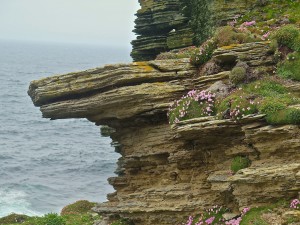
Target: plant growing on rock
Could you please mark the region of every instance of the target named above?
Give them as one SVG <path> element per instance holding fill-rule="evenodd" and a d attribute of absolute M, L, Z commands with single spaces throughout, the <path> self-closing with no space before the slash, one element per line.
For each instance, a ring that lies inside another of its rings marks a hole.
<path fill-rule="evenodd" d="M 266 114 L 266 119 L 268 123 L 273 124 L 300 124 L 300 109 L 292 106 L 300 103 L 300 99 L 294 95 L 288 92 L 288 91 L 280 82 L 280 80 L 273 79 L 263 79 L 247 84 L 242 85 L 240 88 L 236 89 L 229 94 L 226 98 L 219 100 L 220 103 L 217 106 L 218 116 L 223 119 L 230 119 L 237 121 L 243 118 L 244 116 L 257 113 Z"/>
<path fill-rule="evenodd" d="M 254 37 L 249 30 L 246 29 L 246 27 L 243 27 L 243 29 L 237 29 L 231 26 L 225 26 L 217 29 L 214 35 L 214 37 L 218 46 L 218 47 L 227 46 L 234 44 L 239 44 L 251 42 L 258 40 L 259 39 L 254 38 Z"/>
<path fill-rule="evenodd" d="M 278 29 L 273 36 L 273 39 L 275 39 L 280 47 L 283 46 L 285 46 L 295 51 L 299 51 L 300 43 L 299 45 L 300 38 L 299 40 L 300 33 L 299 29 L 294 25 L 285 25 L 287 26 L 283 26 Z"/>
<path fill-rule="evenodd" d="M 242 67 L 237 66 L 233 68 L 229 76 L 229 78 L 232 84 L 237 85 L 243 83 L 246 79 L 246 69 Z"/>
<path fill-rule="evenodd" d="M 294 52 L 296 53 L 292 53 L 288 54 L 286 59 L 278 64 L 277 72 L 281 77 L 298 81 L 300 81 L 300 53 L 298 52 Z"/>
<path fill-rule="evenodd" d="M 215 102 L 215 94 L 205 91 L 191 90 L 193 91 L 188 92 L 188 94 L 184 96 L 179 100 L 177 100 L 170 104 L 169 113 L 168 111 L 169 123 L 172 124 L 177 123 L 181 121 L 194 118 L 199 117 L 211 116 L 215 114 L 215 110 L 214 106 Z"/>
<path fill-rule="evenodd" d="M 216 43 L 214 39 L 210 39 L 204 43 L 198 48 L 197 47 L 191 56 L 190 61 L 192 65 L 199 67 L 210 60 L 212 56 L 213 52 L 216 48 Z"/>
<path fill-rule="evenodd" d="M 293 199 L 290 204 L 290 208 L 295 209 L 300 209 L 300 200 L 298 199 Z"/>
<path fill-rule="evenodd" d="M 248 157 L 240 156 L 238 156 L 234 158 L 231 163 L 231 170 L 235 173 L 240 170 L 246 168 L 250 166 L 251 162 Z"/>
<path fill-rule="evenodd" d="M 254 114 L 258 112 L 257 107 L 258 102 L 255 100 L 255 96 L 253 96 L 247 93 L 243 92 L 242 88 L 237 90 L 233 91 L 229 96 L 222 100 L 218 106 L 218 114 L 220 118 L 225 119 L 230 119 L 236 121 L 238 121 L 247 115 Z"/>
<path fill-rule="evenodd" d="M 183 223 L 183 225 L 210 225 L 219 224 L 223 222 L 223 225 L 225 220 L 222 215 L 227 212 L 227 209 L 220 206 L 220 207 L 216 205 L 217 206 L 214 206 L 210 209 L 205 210 L 204 212 L 194 217 L 190 215 L 186 223 Z"/>
<path fill-rule="evenodd" d="M 226 222 L 225 218 L 222 216 L 229 210 L 221 206 L 222 207 L 220 207 L 216 205 L 210 209 L 206 210 L 202 213 L 196 216 L 189 216 L 188 220 L 184 223 L 181 225 L 239 225 L 242 220 L 243 216 L 246 215 L 250 208 L 244 208 L 239 216 L 236 218 L 231 219 L 227 221 Z"/>

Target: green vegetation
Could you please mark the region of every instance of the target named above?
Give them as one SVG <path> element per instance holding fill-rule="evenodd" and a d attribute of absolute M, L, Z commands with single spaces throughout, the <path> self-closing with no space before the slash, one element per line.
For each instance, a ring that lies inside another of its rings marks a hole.
<path fill-rule="evenodd" d="M 240 224 L 241 225 L 247 225 L 251 224 L 255 225 L 269 225 L 266 221 L 261 218 L 261 215 L 266 212 L 271 208 L 267 207 L 260 207 L 258 208 L 254 208 L 250 209 L 246 215 L 243 218 Z"/>
<path fill-rule="evenodd" d="M 176 101 L 173 102 L 170 106 L 168 115 L 170 124 L 178 123 L 180 121 L 200 117 L 210 116 L 215 114 L 214 101 L 215 103 L 215 95 L 209 92 L 192 90 L 187 95 L 182 97 L 180 100 Z"/>
<path fill-rule="evenodd" d="M 91 208 L 95 206 L 95 204 L 87 201 L 83 200 L 82 201 L 78 201 L 63 208 L 61 215 L 54 213 L 50 213 L 45 215 L 41 217 L 30 217 L 23 215 L 12 214 L 6 217 L 0 218 L 0 225 L 14 225 L 18 224 L 29 225 L 93 225 L 95 221 L 99 220 L 101 218 L 97 215 L 92 213 Z"/>
<path fill-rule="evenodd" d="M 190 26 L 192 29 L 194 33 L 194 44 L 198 46 L 199 45 L 200 45 L 207 40 L 210 36 L 211 35 L 213 26 L 212 21 L 212 14 L 209 9 L 210 0 L 183 0 L 182 6 L 184 15 L 190 18 Z"/>
<path fill-rule="evenodd" d="M 0 225 L 5 224 L 21 223 L 29 219 L 30 218 L 29 216 L 16 214 L 12 213 L 14 214 L 11 214 L 5 217 L 1 218 L 0 219 Z"/>
<path fill-rule="evenodd" d="M 246 69 L 242 67 L 234 67 L 231 72 L 229 78 L 232 83 L 232 84 L 237 85 L 243 83 L 246 79 Z"/>
<path fill-rule="evenodd" d="M 232 160 L 231 166 L 231 170 L 235 173 L 240 170 L 246 168 L 250 166 L 251 162 L 248 158 L 249 157 L 238 156 L 236 157 Z"/>
<path fill-rule="evenodd" d="M 260 30 L 264 30 L 261 32 L 265 32 L 269 30 L 268 26 L 274 26 L 279 21 L 277 20 L 287 19 L 290 23 L 299 24 L 300 18 L 300 2 L 297 0 L 269 0 L 265 2 L 267 3 L 259 7 L 255 7 L 254 9 L 249 9 L 249 11 L 242 17 L 239 20 L 240 23 L 247 21 L 253 21 L 251 20 L 260 21 L 262 22 L 259 25 Z"/>
<path fill-rule="evenodd" d="M 296 53 L 290 53 L 284 61 L 279 63 L 278 65 L 277 72 L 281 77 L 298 81 L 300 81 L 300 53 L 298 52 L 294 52 Z"/>
<path fill-rule="evenodd" d="M 278 29 L 275 33 L 272 38 L 276 40 L 279 46 L 285 46 L 295 51 L 299 51 L 300 49 L 300 32 L 298 28 L 294 25 L 288 24 L 290 25 L 283 26 Z"/>
<path fill-rule="evenodd" d="M 195 49 L 194 53 L 191 55 L 190 60 L 191 64 L 198 67 L 202 66 L 202 65 L 210 60 L 212 56 L 213 52 L 216 48 L 216 43 L 214 39 L 210 39 L 201 45 L 201 47 Z"/>
<path fill-rule="evenodd" d="M 193 54 L 194 55 L 197 50 L 198 49 L 194 46 L 190 46 L 192 47 L 183 48 L 178 50 L 174 50 L 167 52 L 160 53 L 156 58 L 156 60 L 174 59 L 189 58 L 191 58 Z"/>
<path fill-rule="evenodd" d="M 241 87 L 233 92 L 225 98 L 219 101 L 217 107 L 219 117 L 223 116 L 223 112 L 229 109 L 229 118 L 236 120 L 240 120 L 243 116 L 255 113 L 259 113 L 266 114 L 266 119 L 268 123 L 273 124 L 300 124 L 300 109 L 291 107 L 294 105 L 300 103 L 300 99 L 293 95 L 281 84 L 281 80 L 273 80 L 269 78 L 264 78 L 266 79 L 256 81 L 251 83 L 242 85 Z"/>
<path fill-rule="evenodd" d="M 231 26 L 225 26 L 217 29 L 214 35 L 214 39 L 215 39 L 218 46 L 219 47 L 226 46 L 234 44 L 239 44 L 257 41 L 260 40 L 256 38 L 249 32 L 242 31 Z"/>
<path fill-rule="evenodd" d="M 85 200 L 81 200 L 66 206 L 62 209 L 61 214 L 61 215 L 78 214 L 82 214 L 87 213 L 97 204 Z"/>
<path fill-rule="evenodd" d="M 221 206 L 222 207 L 220 207 L 216 205 L 215 206 L 202 212 L 195 216 L 189 216 L 188 220 L 184 223 L 182 224 L 186 225 L 209 224 L 214 225 L 221 224 L 224 220 L 222 215 L 228 211 L 229 210 L 225 208 Z"/>

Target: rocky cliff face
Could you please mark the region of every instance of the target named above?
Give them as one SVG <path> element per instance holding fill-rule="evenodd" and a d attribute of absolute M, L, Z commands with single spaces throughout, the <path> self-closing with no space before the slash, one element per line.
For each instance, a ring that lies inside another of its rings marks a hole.
<path fill-rule="evenodd" d="M 193 41 L 195 33 L 200 32 L 202 28 L 193 26 L 193 18 L 211 17 L 211 24 L 216 26 L 223 25 L 237 16 L 242 14 L 251 9 L 254 5 L 258 4 L 258 0 L 232 0 L 228 1 L 220 0 L 214 0 L 210 1 L 204 0 L 139 0 L 141 8 L 137 13 L 137 18 L 135 22 L 135 27 L 134 31 L 138 36 L 136 40 L 132 41 L 133 49 L 131 55 L 134 61 L 153 60 L 159 53 L 174 49 L 177 49 L 193 45 Z M 207 10 L 210 12 L 201 12 L 202 9 L 198 9 L 194 4 L 204 4 L 203 1 L 207 1 L 208 6 Z M 184 8 L 188 7 L 195 8 L 195 10 L 190 9 L 189 11 L 194 11 L 184 15 Z M 184 2 L 192 2 L 190 6 L 185 5 Z"/>
<path fill-rule="evenodd" d="M 173 49 L 192 45 L 192 32 L 188 25 L 188 18 L 183 15 L 180 11 L 181 7 L 181 2 L 178 0 L 166 0 L 162 1 L 148 0 L 140 0 L 141 9 L 137 13 L 137 18 L 135 22 L 135 27 L 134 31 L 138 36 L 136 40 L 132 41 L 133 50 L 131 55 L 135 61 L 148 60 L 154 59 L 156 55 L 169 49 Z"/>
<path fill-rule="evenodd" d="M 115 129 L 111 136 L 121 157 L 118 162 L 118 176 L 109 179 L 109 183 L 115 188 L 116 192 L 108 195 L 109 201 L 98 205 L 94 210 L 110 219 L 117 216 L 128 217 L 134 221 L 136 225 L 171 225 L 180 223 L 184 217 L 216 204 L 225 205 L 236 211 L 241 208 L 268 204 L 282 198 L 291 198 L 296 196 L 300 190 L 300 129 L 298 125 L 271 126 L 266 123 L 263 115 L 251 115 L 243 118 L 239 123 L 229 120 L 220 120 L 213 117 L 198 118 L 184 121 L 172 126 L 168 124 L 166 113 L 169 103 L 192 89 L 206 89 L 221 83 L 228 83 L 229 68 L 219 73 L 209 75 L 201 74 L 189 63 L 189 59 L 177 59 L 175 60 L 160 60 L 107 66 L 86 71 L 51 77 L 31 82 L 28 92 L 36 106 L 40 106 L 44 117 L 53 119 L 76 118 L 86 118 L 98 125 L 106 124 Z M 244 61 L 251 67 L 263 66 L 267 68 L 273 66 L 273 59 L 268 53 L 268 45 L 264 42 L 237 45 L 230 48 L 218 48 L 212 57 L 221 64 L 239 60 Z M 233 175 L 230 172 L 230 164 L 233 157 L 243 154 L 250 158 L 252 162 L 251 166 Z M 300 93 L 300 87 L 293 86 L 291 90 Z"/>

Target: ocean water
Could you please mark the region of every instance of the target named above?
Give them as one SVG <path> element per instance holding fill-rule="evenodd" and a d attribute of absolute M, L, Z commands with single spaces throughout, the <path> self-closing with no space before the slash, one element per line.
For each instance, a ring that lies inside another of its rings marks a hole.
<path fill-rule="evenodd" d="M 31 215 L 40 215 L 51 212 L 59 212 L 62 207 L 77 200 L 84 199 L 99 202 L 106 200 L 106 194 L 114 190 L 107 184 L 107 178 L 114 175 L 117 160 L 119 156 L 110 145 L 111 139 L 100 136 L 99 127 L 84 119 L 76 119 L 51 121 L 47 119 L 43 119 L 38 108 L 34 107 L 27 93 L 30 81 L 54 74 L 58 74 L 92 68 L 109 63 L 130 61 L 128 50 L 108 47 L 70 45 L 0 41 L 0 48 L 0 218 L 13 212 Z"/>

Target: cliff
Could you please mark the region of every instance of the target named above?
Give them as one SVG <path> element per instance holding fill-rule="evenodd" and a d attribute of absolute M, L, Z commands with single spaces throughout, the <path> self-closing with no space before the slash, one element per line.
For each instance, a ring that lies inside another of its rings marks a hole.
<path fill-rule="evenodd" d="M 133 49 L 131 55 L 134 61 L 153 60 L 159 53 L 175 49 L 179 49 L 185 47 L 197 44 L 195 33 L 201 33 L 205 24 L 213 25 L 218 26 L 223 25 L 237 16 L 235 15 L 240 15 L 251 9 L 257 4 L 257 0 L 229 0 L 231 1 L 218 0 L 139 0 L 141 8 L 136 15 L 135 27 L 134 32 L 138 35 L 136 40 L 132 41 Z M 207 7 L 194 7 L 199 4 L 202 5 L 207 4 Z M 197 21 L 200 20 L 203 19 L 203 23 L 199 25 Z"/>
<path fill-rule="evenodd" d="M 94 210 L 109 220 L 120 217 L 130 218 L 137 225 L 173 225 L 181 223 L 187 217 L 216 204 L 226 206 L 233 212 L 237 212 L 246 207 L 255 207 L 271 204 L 279 200 L 296 198 L 300 190 L 300 82 L 296 72 L 288 73 L 291 68 L 297 68 L 299 50 L 296 38 L 289 42 L 283 42 L 279 27 L 285 25 L 287 19 L 267 20 L 269 30 L 276 33 L 274 40 L 277 44 L 265 40 L 268 35 L 261 27 L 253 28 L 254 21 L 224 27 L 218 31 L 211 41 L 212 45 L 205 43 L 199 48 L 188 48 L 179 53 L 175 51 L 168 53 L 166 59 L 112 65 L 80 72 L 50 77 L 31 82 L 28 93 L 35 105 L 40 107 L 43 117 L 52 119 L 85 118 L 97 125 L 107 125 L 113 129 L 110 135 L 121 157 L 118 162 L 117 176 L 108 180 L 116 191 L 108 196 L 108 202 L 97 205 Z M 192 17 L 183 16 L 179 2 L 175 0 L 161 1 L 141 0 L 142 9 L 138 11 L 135 30 L 140 36 L 133 43 L 133 59 L 152 59 L 162 51 L 191 45 L 196 36 L 197 26 L 192 27 Z M 178 100 L 175 104 L 181 104 L 178 99 L 193 89 L 214 93 L 218 114 L 186 118 L 183 114 L 169 124 L 167 114 L 171 102 Z M 258 7 L 258 16 L 263 15 L 260 11 L 267 3 L 263 1 L 258 1 L 261 6 L 256 6 L 257 1 L 215 1 L 208 4 L 215 26 L 220 26 L 235 17 L 237 13 L 247 14 L 248 7 Z M 248 165 L 232 173 L 232 163 L 238 156 L 248 160 Z M 282 33 L 298 33 L 297 26 L 287 26 Z M 242 104 L 246 104 L 243 109 L 234 102 L 238 100 Z M 241 109 L 245 114 L 237 116 Z"/>
<path fill-rule="evenodd" d="M 186 216 L 204 208 L 216 204 L 229 206 L 236 211 L 240 208 L 270 203 L 277 199 L 295 197 L 300 189 L 300 162 L 300 130 L 298 125 L 271 126 L 266 123 L 263 115 L 249 116 L 238 123 L 228 120 L 219 120 L 214 117 L 208 117 L 183 121 L 172 127 L 168 124 L 166 113 L 170 102 L 178 98 L 191 89 L 206 89 L 219 82 L 227 83 L 229 70 L 207 76 L 197 76 L 196 68 L 189 63 L 189 59 L 176 60 L 163 60 L 117 65 L 111 65 L 91 70 L 46 78 L 31 83 L 29 93 L 35 104 L 40 107 L 44 117 L 53 119 L 74 118 L 86 118 L 97 125 L 105 124 L 115 128 L 116 132 L 111 135 L 113 141 L 118 143 L 117 151 L 123 156 L 119 159 L 118 177 L 109 178 L 109 183 L 115 188 L 116 192 L 108 196 L 109 202 L 97 205 L 96 211 L 105 215 L 128 217 L 134 220 L 136 224 L 177 224 Z M 218 49 L 213 57 L 226 60 L 230 55 L 238 58 L 246 52 L 248 55 L 247 62 L 254 67 L 259 65 L 270 65 L 270 57 L 266 54 L 268 45 L 262 42 L 241 45 L 229 50 Z M 241 154 L 246 155 L 252 160 L 251 166 L 234 175 L 230 175 L 230 163 L 233 157 Z M 298 85 L 296 92 L 300 91 Z"/>

